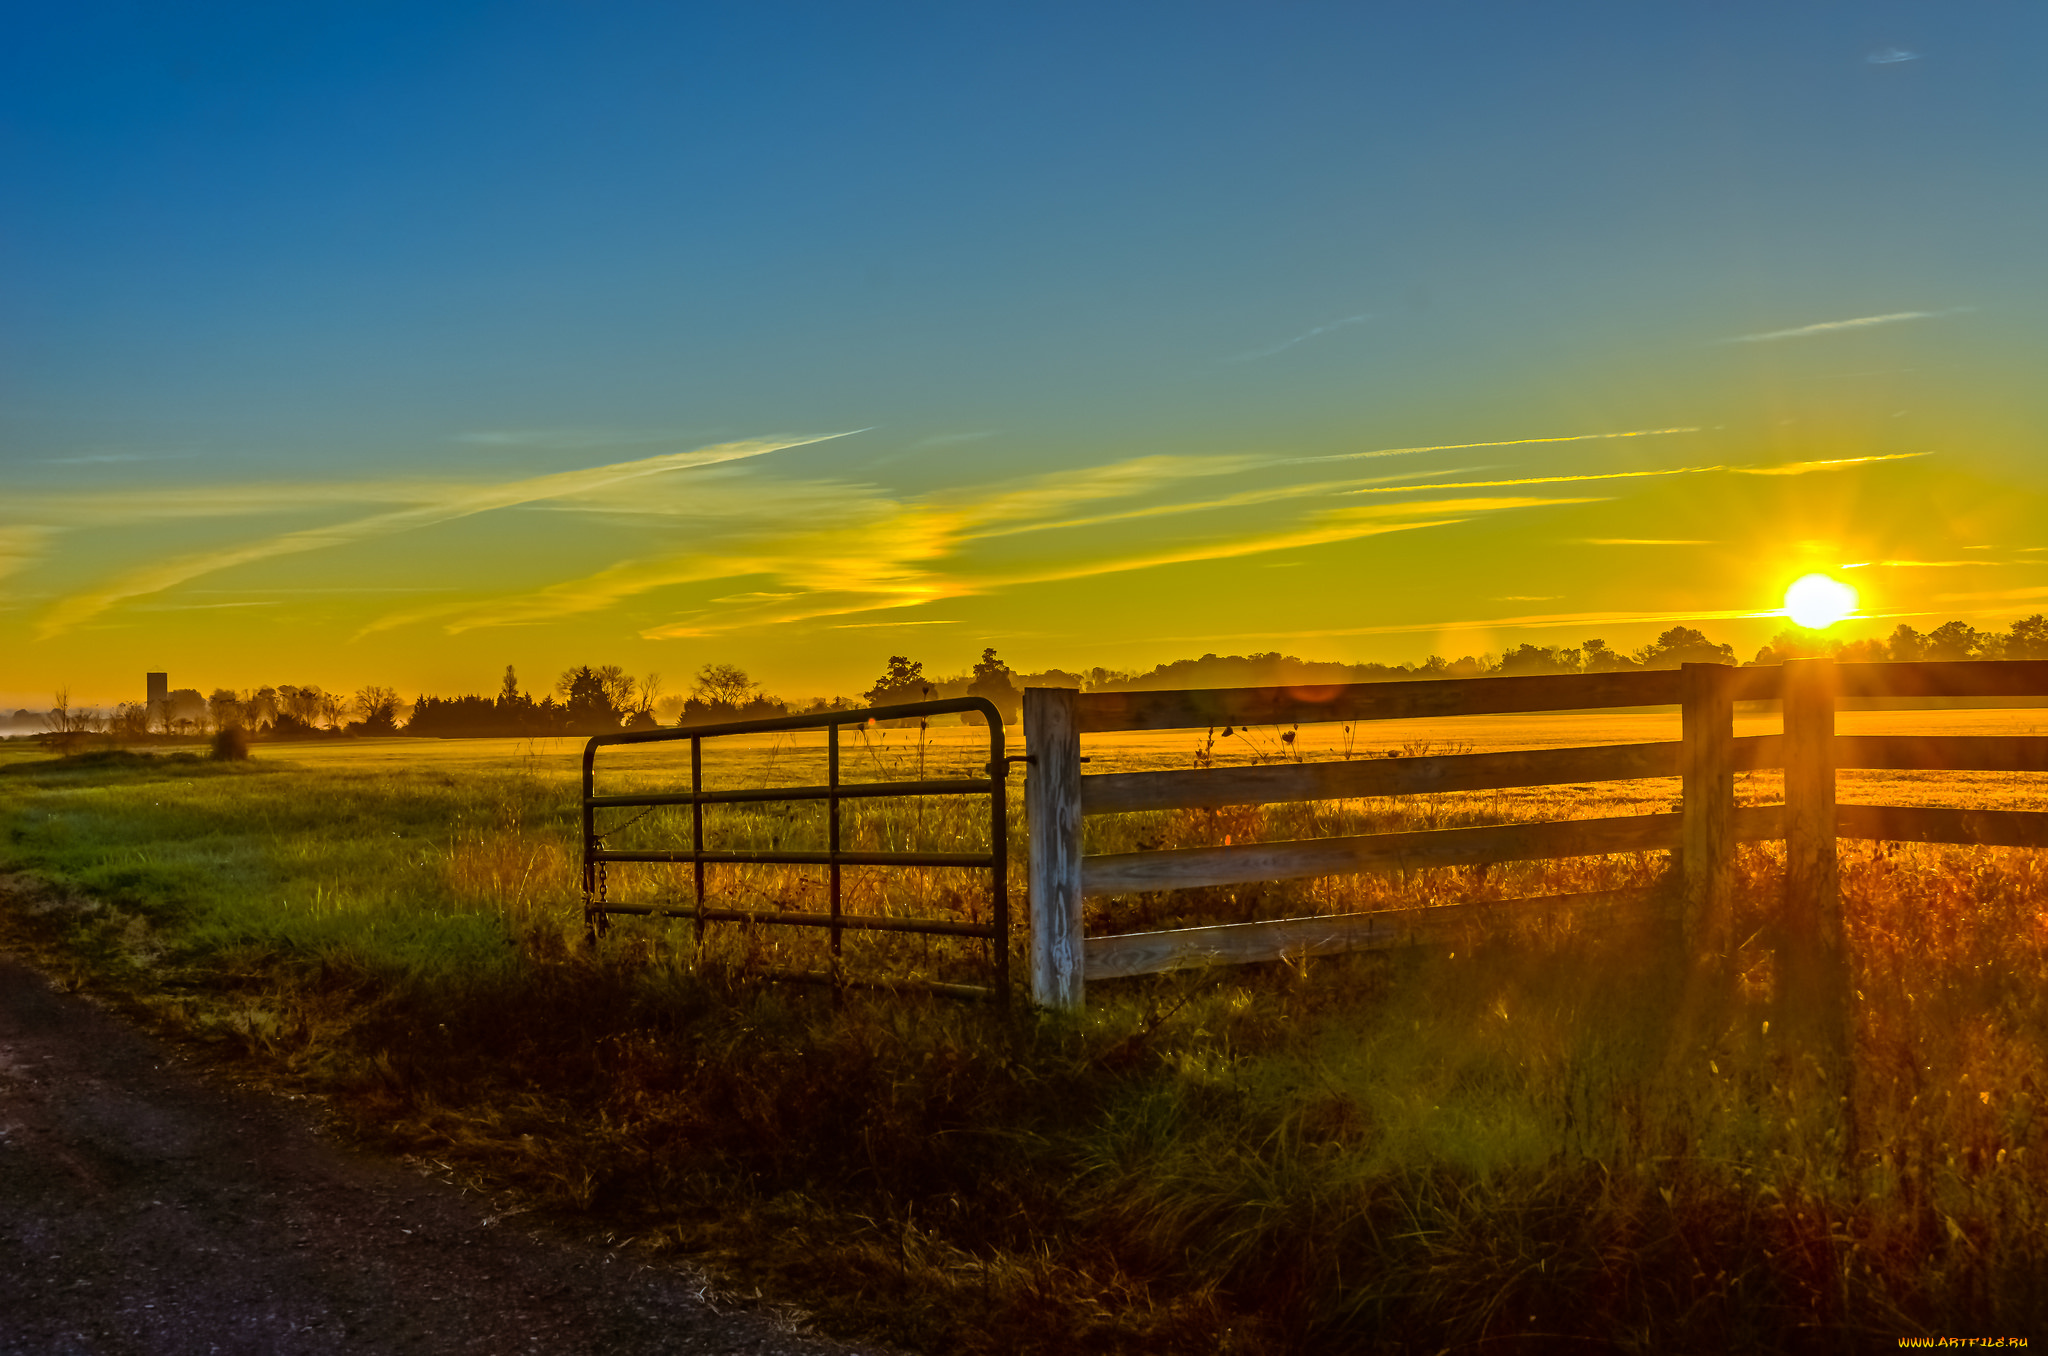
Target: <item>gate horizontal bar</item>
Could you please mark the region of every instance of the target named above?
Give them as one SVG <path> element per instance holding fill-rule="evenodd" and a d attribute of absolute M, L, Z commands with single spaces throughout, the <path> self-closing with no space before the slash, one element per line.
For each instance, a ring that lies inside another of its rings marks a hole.
<path fill-rule="evenodd" d="M 970 778 L 878 783 L 843 783 L 838 786 L 814 786 L 779 788 L 754 788 L 741 790 L 695 793 L 665 793 L 598 795 L 586 797 L 584 804 L 595 808 L 641 806 L 741 803 L 772 801 L 798 801 L 956 794 L 990 794 L 997 784 L 992 780 Z"/>
<path fill-rule="evenodd" d="M 589 862 L 805 864 L 811 865 L 976 867 L 986 869 L 999 865 L 997 857 L 987 853 L 906 852 L 900 853 L 862 852 L 772 852 L 665 850 L 601 850 L 585 854 Z"/>
<path fill-rule="evenodd" d="M 655 743 L 742 734 L 761 733 L 867 724 L 870 720 L 913 719 L 932 715 L 971 711 L 981 713 L 1000 729 L 1001 717 L 994 704 L 985 698 L 963 697 L 840 711 L 829 711 L 702 725 L 593 735 L 587 742 L 587 748 Z"/>
<path fill-rule="evenodd" d="M 721 906 L 699 909 L 689 905 L 670 906 L 606 904 L 594 911 L 610 914 L 817 927 L 834 927 L 835 921 L 830 913 L 740 909 Z M 843 914 L 836 920 L 839 927 L 855 930 L 909 932 L 994 939 L 997 933 L 994 923 L 978 924 L 939 919 L 903 919 L 869 915 Z"/>
<path fill-rule="evenodd" d="M 1646 908 L 1673 900 L 1668 889 L 1651 886 L 1614 890 L 1197 927 L 1155 932 L 1090 937 L 1083 940 L 1086 982 L 1222 964 L 1242 964 L 1397 947 L 1441 939 L 1474 924 L 1538 920 L 1560 910 L 1607 912 Z"/>

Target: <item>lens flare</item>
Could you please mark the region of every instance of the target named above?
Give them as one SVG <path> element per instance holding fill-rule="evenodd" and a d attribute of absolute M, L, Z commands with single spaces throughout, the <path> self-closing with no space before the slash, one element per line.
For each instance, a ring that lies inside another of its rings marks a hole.
<path fill-rule="evenodd" d="M 1785 597 L 1786 609 L 1796 624 L 1810 630 L 1824 629 L 1852 614 L 1857 607 L 1858 597 L 1855 589 L 1824 574 L 1809 574 L 1795 581 L 1787 590 Z"/>

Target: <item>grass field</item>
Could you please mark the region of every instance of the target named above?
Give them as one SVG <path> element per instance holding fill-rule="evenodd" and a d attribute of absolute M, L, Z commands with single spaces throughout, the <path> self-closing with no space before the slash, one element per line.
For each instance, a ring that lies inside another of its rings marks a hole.
<path fill-rule="evenodd" d="M 23 744 L 0 745 L 0 866 L 11 872 L 9 930 L 52 963 L 333 1103 L 368 1138 L 522 1192 L 588 1231 L 715 1259 L 734 1284 L 811 1307 L 826 1325 L 937 1351 L 1422 1350 L 1574 1341 L 1635 1350 L 1861 1350 L 1904 1334 L 2027 1335 L 2048 1319 L 2048 1173 L 2041 1102 L 2048 1034 L 2048 869 L 2026 851 L 1844 844 L 1843 876 L 1858 995 L 1853 1102 L 1833 1105 L 1825 1070 L 1786 1038 L 1764 933 L 1782 859 L 1768 844 L 1742 851 L 1744 944 L 1702 983 L 1656 925 L 1514 927 L 1432 949 L 1096 985 L 1085 1019 L 1055 1020 L 938 1000 L 761 983 L 762 971 L 816 963 L 820 939 L 787 931 L 622 920 L 598 950 L 584 946 L 575 865 L 579 741 L 387 741 L 259 747 L 247 765 L 106 754 L 61 765 Z M 1665 863 L 1647 855 L 1092 901 L 1092 931 L 1552 892 L 1656 880 Z M 1668 808 L 1675 782 L 1131 816 L 1089 822 L 1090 850 Z M 1631 713 L 1363 726 L 1351 754 L 1675 739 L 1676 716 Z M 1843 773 L 1842 800 L 2048 808 L 2048 778 Z M 953 727 L 848 740 L 846 777 L 944 776 L 980 762 L 980 732 Z M 850 842 L 933 847 L 985 842 L 986 826 L 959 800 L 848 805 Z M 975 916 L 987 899 L 974 872 L 848 872 L 852 908 Z M 848 967 L 881 977 L 979 977 L 979 944 L 848 936 Z M 706 754 L 709 786 L 824 780 L 818 745 L 762 738 Z M 1842 732 L 2040 733 L 2043 712 L 1843 713 Z M 1206 733 L 1086 740 L 1090 772 L 1189 764 Z M 817 871 L 730 867 L 715 874 L 719 897 L 798 907 L 815 901 Z M 688 762 L 672 749 L 606 751 L 600 790 L 672 783 Z M 806 812 L 718 814 L 715 841 L 797 843 L 820 828 Z M 652 867 L 612 874 L 613 898 L 678 899 L 681 874 Z M 1218 763 L 1278 755 L 1278 731 L 1253 731 L 1210 750 Z M 684 832 L 666 811 L 613 830 L 615 846 Z M 1345 731 L 1306 728 L 1296 746 L 1309 757 L 1343 756 Z M 1743 800 L 1775 799 L 1774 777 L 1740 783 Z M 1770 732 L 1775 716 L 1743 714 L 1738 733 Z"/>

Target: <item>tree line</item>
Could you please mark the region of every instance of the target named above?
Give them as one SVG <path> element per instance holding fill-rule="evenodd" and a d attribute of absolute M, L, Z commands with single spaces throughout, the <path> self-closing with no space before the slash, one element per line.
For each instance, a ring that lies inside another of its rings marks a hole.
<path fill-rule="evenodd" d="M 636 677 L 615 665 L 567 668 L 538 700 L 522 689 L 513 665 L 507 665 L 497 693 L 444 697 L 420 695 L 408 704 L 390 687 L 368 685 L 351 694 L 324 691 L 318 685 L 173 690 L 157 707 L 130 701 L 107 711 L 73 707 L 60 689 L 49 712 L 15 711 L 16 729 L 38 729 L 65 742 L 96 734 L 126 739 L 209 735 L 232 728 L 275 740 L 355 736 L 556 737 L 723 722 L 968 696 L 991 699 L 1008 724 L 1017 721 L 1024 686 L 1060 686 L 1096 691 L 1221 687 L 1308 686 L 1423 678 L 1589 673 L 1673 667 L 1689 662 L 1737 663 L 1735 650 L 1691 627 L 1673 626 L 1646 645 L 1625 654 L 1594 637 L 1574 646 L 1519 645 L 1503 653 L 1395 665 L 1314 661 L 1274 652 L 1181 659 L 1146 670 L 1014 671 L 991 646 L 968 671 L 928 676 L 924 663 L 896 654 L 858 698 L 819 698 L 800 705 L 767 693 L 744 669 L 728 664 L 704 664 L 685 693 L 667 694 L 658 672 Z M 1746 663 L 1764 665 L 1826 654 L 1848 662 L 1991 659 L 2048 659 L 2048 619 L 2036 612 L 2000 632 L 1953 620 L 1924 633 L 1902 622 L 1888 637 L 1846 641 L 1794 627 L 1781 630 Z"/>

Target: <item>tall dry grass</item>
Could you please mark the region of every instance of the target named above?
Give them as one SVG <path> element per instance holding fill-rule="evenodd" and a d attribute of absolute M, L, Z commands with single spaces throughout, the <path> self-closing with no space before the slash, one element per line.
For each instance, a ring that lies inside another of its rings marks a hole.
<path fill-rule="evenodd" d="M 1905 1333 L 2028 1333 L 2046 1318 L 2040 1065 L 2048 1031 L 2048 889 L 2039 855 L 2016 850 L 1844 845 L 1843 876 L 1856 1001 L 1853 1101 L 1836 1103 L 1827 1069 L 1787 1035 L 1767 928 L 1784 867 L 1770 846 L 1743 849 L 1736 950 L 1696 972 L 1658 919 L 1600 926 L 1565 915 L 1468 934 L 1435 949 L 1162 976 L 1095 986 L 1083 1019 L 766 982 L 768 972 L 816 965 L 823 938 L 809 931 L 622 919 L 598 949 L 584 945 L 570 783 L 535 768 L 495 778 L 368 777 L 198 764 L 41 777 L 2 786 L 10 863 L 97 903 L 44 912 L 38 925 L 198 1030 L 334 1093 L 366 1135 L 529 1195 L 579 1226 L 718 1261 L 733 1283 L 808 1305 L 830 1325 L 936 1351 L 1432 1350 L 1506 1344 L 1698 1351 L 1856 1349 Z M 1666 863 L 1649 855 L 1096 901 L 1095 930 L 1603 888 L 1656 880 Z M 1093 851 L 1666 808 L 1676 787 L 1635 786 L 1128 817 L 1089 823 Z M 986 905 L 968 873 L 849 873 L 851 908 L 966 912 Z M 879 976 L 980 977 L 971 944 L 848 935 L 848 963 Z M 862 810 L 857 841 L 906 847 L 977 842 L 971 808 L 882 802 Z M 713 878 L 721 895 L 815 908 L 816 872 L 724 867 Z M 720 820 L 720 842 L 791 842 L 820 829 L 797 813 Z M 614 898 L 677 899 L 687 874 L 657 868 L 612 876 Z M 654 841 L 686 830 L 655 815 L 629 830 Z"/>

